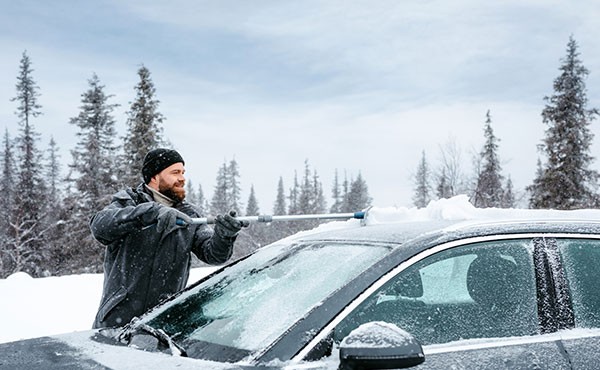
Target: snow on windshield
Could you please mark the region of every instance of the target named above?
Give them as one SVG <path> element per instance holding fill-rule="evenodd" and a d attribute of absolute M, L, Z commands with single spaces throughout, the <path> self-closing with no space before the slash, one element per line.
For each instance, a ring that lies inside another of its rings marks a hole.
<path fill-rule="evenodd" d="M 335 243 L 317 243 L 267 248 L 245 260 L 228 268 L 220 274 L 208 280 L 182 297 L 177 305 L 172 301 L 149 320 L 149 325 L 162 328 L 168 333 L 178 333 L 187 338 L 247 350 L 257 350 L 272 342 L 325 298 L 348 282 L 389 251 L 387 247 L 368 245 L 354 245 Z M 178 306 L 190 308 L 182 315 Z M 187 334 L 185 330 L 199 328 Z"/>

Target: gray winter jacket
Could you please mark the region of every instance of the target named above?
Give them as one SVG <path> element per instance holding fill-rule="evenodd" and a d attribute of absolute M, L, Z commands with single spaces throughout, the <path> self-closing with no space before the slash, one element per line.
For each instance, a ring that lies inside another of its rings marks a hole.
<path fill-rule="evenodd" d="M 93 328 L 123 326 L 134 317 L 140 315 L 168 296 L 179 291 L 185 287 L 188 279 L 192 252 L 201 260 L 210 264 L 222 264 L 231 257 L 235 238 L 225 240 L 213 232 L 212 228 L 206 225 L 189 225 L 185 227 L 176 227 L 159 233 L 156 226 L 158 211 L 163 205 L 153 201 L 152 196 L 145 191 L 144 183 L 134 189 L 130 188 L 116 193 L 111 203 L 92 218 L 90 226 L 94 238 L 106 246 L 104 265 L 104 282 L 102 298 Z M 188 203 L 182 202 L 173 207 L 192 217 L 200 217 L 194 207 Z"/>

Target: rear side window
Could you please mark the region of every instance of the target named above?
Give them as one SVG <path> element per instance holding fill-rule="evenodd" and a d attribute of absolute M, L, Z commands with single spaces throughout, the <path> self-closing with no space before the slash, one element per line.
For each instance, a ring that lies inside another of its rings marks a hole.
<path fill-rule="evenodd" d="M 368 321 L 383 321 L 392 323 L 413 334 L 423 344 L 434 344 L 466 339 L 533 335 L 539 332 L 535 278 L 532 255 L 533 245 L 529 240 L 509 240 L 471 244 L 448 249 L 422 259 L 401 272 L 365 301 L 336 328 L 335 337 L 339 341 L 354 328 Z"/>
<path fill-rule="evenodd" d="M 588 328 L 600 328 L 600 240 L 569 239 L 567 240 L 559 240 L 558 242 L 566 274 L 569 284 L 575 318 L 576 326 Z"/>

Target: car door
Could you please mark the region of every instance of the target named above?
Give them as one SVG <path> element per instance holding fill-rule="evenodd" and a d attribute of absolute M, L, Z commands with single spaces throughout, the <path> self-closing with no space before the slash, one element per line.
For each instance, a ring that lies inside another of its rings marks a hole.
<path fill-rule="evenodd" d="M 528 368 L 561 369 L 569 368 L 569 360 L 555 331 L 544 329 L 540 324 L 537 277 L 534 256 L 537 252 L 532 238 L 518 238 L 506 236 L 498 240 L 482 238 L 440 245 L 411 258 L 389 274 L 374 288 L 372 293 L 336 326 L 333 336 L 335 342 L 339 342 L 354 329 L 367 322 L 382 321 L 394 324 L 410 333 L 422 343 L 425 356 L 424 363 L 415 367 L 421 369 L 469 368 L 473 369 Z"/>
<path fill-rule="evenodd" d="M 557 239 L 556 247 L 560 254 L 560 271 L 565 271 L 570 301 L 566 302 L 572 309 L 575 324 L 573 329 L 561 331 L 562 342 L 569 356 L 573 369 L 595 369 L 600 368 L 600 240 L 589 238 L 573 238 Z"/>

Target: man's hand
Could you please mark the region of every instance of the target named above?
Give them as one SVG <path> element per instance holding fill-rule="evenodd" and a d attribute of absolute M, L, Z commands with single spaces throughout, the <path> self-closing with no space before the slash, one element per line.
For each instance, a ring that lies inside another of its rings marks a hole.
<path fill-rule="evenodd" d="M 249 221 L 241 221 L 235 218 L 236 216 L 236 212 L 232 210 L 229 214 L 221 215 L 216 215 L 215 220 L 214 232 L 221 237 L 228 238 L 232 238 L 236 236 L 243 227 L 249 227 Z"/>
<path fill-rule="evenodd" d="M 157 230 L 161 233 L 166 232 L 164 231 L 171 232 L 175 228 L 184 227 L 192 223 L 192 221 L 190 217 L 184 213 L 177 210 L 177 209 L 165 206 L 162 206 L 159 211 L 157 219 Z M 177 219 L 183 220 L 183 224 L 177 224 Z"/>

